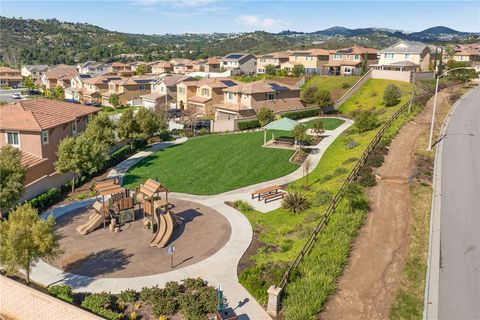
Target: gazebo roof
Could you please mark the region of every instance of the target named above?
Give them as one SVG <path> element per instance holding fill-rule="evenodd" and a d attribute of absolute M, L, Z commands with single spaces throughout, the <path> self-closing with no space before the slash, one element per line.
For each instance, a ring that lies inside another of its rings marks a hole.
<path fill-rule="evenodd" d="M 265 126 L 264 127 L 265 130 L 271 130 L 288 131 L 292 131 L 298 124 L 298 122 L 289 118 L 284 117 L 284 118 L 279 119 L 270 123 Z"/>

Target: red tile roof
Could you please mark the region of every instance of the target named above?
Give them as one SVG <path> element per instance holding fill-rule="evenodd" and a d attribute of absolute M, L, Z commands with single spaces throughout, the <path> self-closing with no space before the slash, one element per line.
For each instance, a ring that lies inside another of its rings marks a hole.
<path fill-rule="evenodd" d="M 36 99 L 25 100 L 6 105 L 0 108 L 0 128 L 4 129 L 24 131 L 40 131 L 73 121 L 78 118 L 91 114 L 99 112 L 99 108 L 88 106 L 41 98 Z"/>
<path fill-rule="evenodd" d="M 27 168 L 32 167 L 38 164 L 48 160 L 47 158 L 42 158 L 38 156 L 22 150 L 20 151 L 21 155 L 21 164 Z"/>

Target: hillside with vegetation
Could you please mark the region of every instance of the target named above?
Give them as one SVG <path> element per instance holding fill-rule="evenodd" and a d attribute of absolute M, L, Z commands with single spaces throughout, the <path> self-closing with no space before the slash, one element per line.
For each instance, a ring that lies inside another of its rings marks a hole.
<path fill-rule="evenodd" d="M 410 39 L 434 42 L 439 41 L 478 41 L 478 34 L 461 32 L 444 27 L 436 27 L 410 34 L 393 30 L 373 28 L 350 29 L 339 27 L 308 33 L 292 31 L 285 31 L 278 33 L 271 33 L 260 31 L 246 33 L 178 34 L 152 35 L 123 33 L 108 30 L 91 24 L 64 22 L 53 19 L 27 19 L 0 17 L 0 62 L 13 66 L 39 63 L 46 64 L 73 63 L 91 60 L 110 62 L 115 61 L 141 60 L 150 61 L 178 57 L 194 59 L 210 56 L 222 56 L 231 52 L 247 52 L 258 54 L 282 50 L 291 50 L 318 47 L 333 49 L 354 45 L 358 45 L 381 48 L 392 44 L 400 39 Z"/>

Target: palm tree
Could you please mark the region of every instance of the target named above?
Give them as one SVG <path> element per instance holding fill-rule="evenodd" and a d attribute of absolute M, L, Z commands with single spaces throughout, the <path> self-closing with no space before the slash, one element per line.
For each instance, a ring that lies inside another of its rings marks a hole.
<path fill-rule="evenodd" d="M 302 212 L 306 210 L 310 207 L 310 204 L 307 198 L 302 194 L 295 192 L 294 193 L 290 193 L 285 196 L 282 202 L 282 207 L 287 210 L 292 211 L 290 212 L 297 213 Z"/>

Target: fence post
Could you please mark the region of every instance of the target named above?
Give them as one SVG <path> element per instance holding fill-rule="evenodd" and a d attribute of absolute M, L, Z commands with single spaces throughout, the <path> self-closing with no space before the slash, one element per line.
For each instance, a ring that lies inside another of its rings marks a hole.
<path fill-rule="evenodd" d="M 282 291 L 282 288 L 272 285 L 268 290 L 268 295 L 267 312 L 270 316 L 275 317 L 279 316 L 278 315 L 280 303 L 280 299 Z"/>

